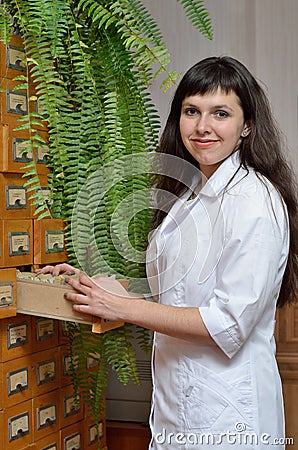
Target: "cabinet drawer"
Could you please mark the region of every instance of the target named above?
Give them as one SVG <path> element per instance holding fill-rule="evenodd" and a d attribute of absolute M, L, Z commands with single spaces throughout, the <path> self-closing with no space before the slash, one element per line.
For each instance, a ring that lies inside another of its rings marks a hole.
<path fill-rule="evenodd" d="M 12 220 L 1 220 L 0 231 L 2 231 L 1 238 L 3 248 L 2 249 L 2 257 L 0 260 L 3 267 L 13 267 L 33 264 L 33 221 L 29 219 L 19 220 Z"/>
<path fill-rule="evenodd" d="M 23 41 L 20 36 L 12 35 L 8 44 L 6 45 L 0 42 L 0 77 L 11 79 L 15 78 L 17 76 L 26 74 L 26 56 Z"/>
<path fill-rule="evenodd" d="M 4 382 L 3 391 L 3 404 L 5 408 L 21 403 L 32 398 L 33 377 L 32 370 L 30 355 L 11 360 L 3 363 L 3 378 Z"/>
<path fill-rule="evenodd" d="M 0 215 L 1 219 L 28 219 L 32 218 L 32 209 L 29 201 L 28 200 L 27 190 L 25 186 L 26 179 L 21 176 L 23 175 L 16 173 L 0 173 Z"/>
<path fill-rule="evenodd" d="M 61 384 L 61 367 L 58 348 L 54 348 L 42 352 L 34 353 L 31 357 L 32 366 L 33 370 L 33 397 L 36 397 L 46 393 L 52 391 L 59 389 Z"/>
<path fill-rule="evenodd" d="M 15 317 L 2 319 L 0 322 L 0 334 L 1 340 L 0 342 L 3 362 L 9 361 L 28 355 L 32 353 L 32 334 L 31 317 L 27 315 L 20 314 Z"/>
<path fill-rule="evenodd" d="M 10 268 L 8 269 L 0 269 L 0 318 L 11 317 L 16 316 L 16 268 Z M 1 230 L 0 233 L 1 236 Z"/>
<path fill-rule="evenodd" d="M 67 256 L 65 248 L 65 240 L 64 223 L 62 219 L 48 219 L 40 220 L 34 219 L 34 264 L 48 264 L 68 261 L 67 260 Z"/>
<path fill-rule="evenodd" d="M 4 410 L 4 446 L 5 450 L 19 450 L 24 448 L 32 442 L 32 400 L 28 400 L 28 401 L 18 404 Z"/>
<path fill-rule="evenodd" d="M 34 442 L 59 430 L 60 425 L 59 420 L 59 405 L 60 399 L 58 393 L 60 391 L 52 391 L 54 392 L 47 393 L 41 396 L 34 398 L 32 402 L 33 406 L 33 440 Z"/>

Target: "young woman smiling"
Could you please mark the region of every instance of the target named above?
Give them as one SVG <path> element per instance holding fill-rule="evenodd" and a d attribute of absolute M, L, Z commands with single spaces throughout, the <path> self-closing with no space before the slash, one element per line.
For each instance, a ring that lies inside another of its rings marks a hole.
<path fill-rule="evenodd" d="M 184 75 L 174 95 L 169 116 L 161 140 L 157 159 L 162 168 L 155 189 L 156 201 L 147 253 L 147 272 L 154 302 L 126 293 L 115 294 L 117 282 L 104 277 L 96 282 L 83 273 L 79 281 L 69 280 L 76 292 L 66 294 L 75 310 L 110 319 L 119 319 L 154 330 L 152 369 L 153 375 L 152 410 L 150 420 L 152 435 L 150 450 L 229 449 L 266 449 L 274 442 L 274 449 L 283 449 L 284 445 L 273 440 L 284 438 L 284 418 L 281 382 L 275 358 L 274 330 L 276 306 L 291 302 L 297 298 L 298 264 L 298 230 L 296 189 L 292 172 L 281 151 L 280 136 L 275 125 L 266 96 L 255 78 L 240 62 L 230 57 L 212 57 L 200 61 Z M 65 263 L 55 267 L 47 266 L 41 271 L 56 274 L 73 269 Z"/>

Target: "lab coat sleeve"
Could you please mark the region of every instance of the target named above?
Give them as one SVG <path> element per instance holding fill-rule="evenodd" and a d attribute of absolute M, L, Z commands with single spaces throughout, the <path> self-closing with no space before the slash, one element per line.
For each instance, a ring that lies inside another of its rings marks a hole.
<path fill-rule="evenodd" d="M 226 235 L 223 250 L 216 269 L 217 278 L 214 290 L 208 304 L 199 308 L 202 319 L 212 338 L 228 357 L 232 358 L 246 341 L 264 313 L 266 308 L 275 309 L 277 299 L 287 258 L 287 225 L 284 210 L 279 199 L 270 201 L 263 196 L 246 195 L 242 198 L 232 197 L 227 203 L 225 218 L 226 222 Z"/>

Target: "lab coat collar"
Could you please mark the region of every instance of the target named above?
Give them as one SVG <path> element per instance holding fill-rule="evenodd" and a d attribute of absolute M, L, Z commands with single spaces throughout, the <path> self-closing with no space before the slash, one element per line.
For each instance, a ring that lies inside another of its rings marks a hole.
<path fill-rule="evenodd" d="M 199 197 L 205 196 L 208 197 L 220 197 L 222 193 L 227 186 L 231 179 L 233 178 L 232 184 L 228 187 L 234 186 L 241 178 L 247 174 L 241 166 L 239 150 L 235 152 L 225 160 L 223 162 L 207 181 L 199 193 Z"/>

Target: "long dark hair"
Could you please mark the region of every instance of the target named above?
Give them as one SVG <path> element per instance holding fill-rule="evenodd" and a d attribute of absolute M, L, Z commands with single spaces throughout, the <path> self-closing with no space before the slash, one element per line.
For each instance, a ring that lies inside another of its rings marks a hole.
<path fill-rule="evenodd" d="M 298 203 L 296 195 L 297 187 L 293 173 L 282 151 L 283 144 L 280 133 L 273 117 L 268 99 L 259 83 L 242 63 L 228 56 L 207 58 L 199 62 L 189 69 L 180 82 L 173 98 L 169 115 L 160 142 L 159 153 L 173 155 L 189 162 L 198 168 L 198 164 L 186 149 L 181 138 L 179 125 L 182 103 L 186 97 L 198 94 L 202 95 L 214 92 L 219 88 L 226 94 L 233 92 L 238 96 L 243 111 L 245 123 L 251 127 L 251 133 L 244 138 L 239 149 L 240 161 L 245 168 L 251 168 L 268 179 L 280 193 L 287 207 L 290 226 L 290 250 L 286 269 L 278 301 L 278 306 L 297 301 L 298 289 Z M 163 176 L 158 178 L 156 186 L 159 190 L 167 191 L 180 197 L 186 188 L 184 183 L 172 177 Z M 153 229 L 161 223 L 167 212 L 165 209 L 155 209 L 153 217 Z"/>

